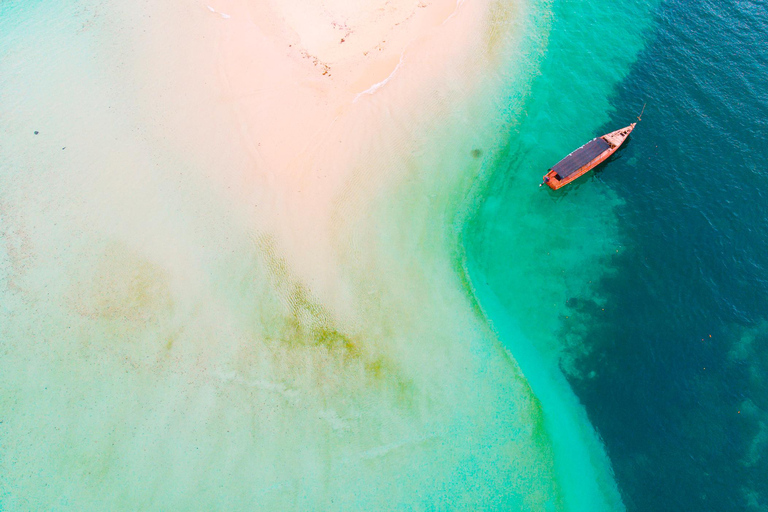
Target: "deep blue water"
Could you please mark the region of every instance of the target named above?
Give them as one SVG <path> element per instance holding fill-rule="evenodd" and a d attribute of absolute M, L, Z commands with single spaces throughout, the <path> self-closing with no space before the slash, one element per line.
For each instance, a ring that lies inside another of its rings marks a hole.
<path fill-rule="evenodd" d="M 580 322 L 579 335 L 589 350 L 576 355 L 576 371 L 570 372 L 570 381 L 606 445 L 625 504 L 630 511 L 694 510 L 768 510 L 768 171 L 768 3 L 761 1 L 703 1 L 671 0 L 658 7 L 654 35 L 613 99 L 616 112 L 606 130 L 633 116 L 638 101 L 648 101 L 643 119 L 624 150 L 594 177 L 591 186 L 611 188 L 624 200 L 616 210 L 623 250 L 609 260 L 610 271 L 593 289 L 604 304 L 600 308 L 594 299 L 574 297 L 568 301 L 571 315 Z"/>

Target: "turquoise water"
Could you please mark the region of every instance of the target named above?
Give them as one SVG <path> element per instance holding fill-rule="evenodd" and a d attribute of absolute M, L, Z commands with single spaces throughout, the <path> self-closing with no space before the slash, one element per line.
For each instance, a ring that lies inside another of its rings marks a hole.
<path fill-rule="evenodd" d="M 651 6 L 639 3 L 575 5 L 555 2 L 544 56 L 519 119 L 514 126 L 509 146 L 491 180 L 479 213 L 465 230 L 469 274 L 481 304 L 542 404 L 546 429 L 556 448 L 556 469 L 568 502 L 573 503 L 573 510 L 590 510 L 598 507 L 586 490 L 594 483 L 603 488 L 611 487 L 605 475 L 591 471 L 585 460 L 603 465 L 599 438 L 595 435 L 559 367 L 564 357 L 565 342 L 558 329 L 567 314 L 566 297 L 590 292 L 592 282 L 601 275 L 604 259 L 620 247 L 615 209 L 622 201 L 612 190 L 576 186 L 559 194 L 539 187 L 542 171 L 590 137 L 609 119 L 616 84 L 625 78 L 644 43 L 644 34 L 651 30 Z M 589 207 L 566 200 L 577 191 Z M 625 50 L 608 58 L 601 49 L 621 47 Z M 622 508 L 619 502 L 610 504 L 611 509 Z"/>
<path fill-rule="evenodd" d="M 554 374 L 566 377 L 606 446 L 626 510 L 768 510 L 768 397 L 767 374 L 768 256 L 766 230 L 765 164 L 768 160 L 768 13 L 764 2 L 699 2 L 669 1 L 638 18 L 654 20 L 643 29 L 647 45 L 613 91 L 598 88 L 611 67 L 595 63 L 588 69 L 573 56 L 557 68 L 568 78 L 549 82 L 556 73 L 544 71 L 539 84 L 546 94 L 534 91 L 528 107 L 529 123 L 512 142 L 509 158 L 492 180 L 492 191 L 466 238 L 476 277 L 498 301 L 497 315 L 526 334 L 506 341 L 527 373 L 517 340 L 530 340 L 537 372 L 548 357 Z M 630 123 L 647 100 L 645 116 L 626 146 L 603 167 L 560 192 L 532 189 L 542 170 L 583 140 Z M 621 52 L 621 42 L 589 38 L 572 17 L 582 13 L 582 8 L 562 4 L 556 20 L 570 20 L 562 30 L 592 49 L 588 55 L 602 62 L 602 47 Z M 559 147 L 551 150 L 538 144 L 546 126 Z M 598 123 L 577 134 L 585 119 Z"/>

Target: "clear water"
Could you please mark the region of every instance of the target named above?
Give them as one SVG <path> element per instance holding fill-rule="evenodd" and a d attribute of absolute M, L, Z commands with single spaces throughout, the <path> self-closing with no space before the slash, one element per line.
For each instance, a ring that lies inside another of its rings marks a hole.
<path fill-rule="evenodd" d="M 768 144 L 768 12 L 763 2 L 700 2 L 668 1 L 653 9 L 653 24 L 642 28 L 648 44 L 615 90 L 599 89 L 605 68 L 593 76 L 573 58 L 559 68 L 571 79 L 548 82 L 556 75 L 543 71 L 541 87 L 552 91 L 543 105 L 535 88 L 527 111 L 531 120 L 511 146 L 509 161 L 493 180 L 492 193 L 467 235 L 469 252 L 477 268 L 476 276 L 499 301 L 498 315 L 519 328 L 535 348 L 534 371 L 539 371 L 541 358 L 549 358 L 552 374 L 562 369 L 605 444 L 627 510 L 768 510 L 767 462 L 766 316 L 768 309 L 765 178 Z M 559 193 L 531 190 L 537 173 L 584 139 L 629 124 L 645 101 L 649 105 L 630 141 L 608 164 Z M 600 42 L 615 51 L 623 47 L 619 41 L 605 41 L 601 32 L 589 55 L 601 60 Z M 562 19 L 577 41 L 590 41 L 565 12 L 554 19 Z M 559 152 L 538 146 L 545 128 L 556 131 L 547 139 L 566 145 Z M 519 343 L 508 336 L 506 342 L 528 376 Z M 577 135 L 585 118 L 598 122 Z M 583 7 L 561 6 L 561 10 L 580 14 Z"/>

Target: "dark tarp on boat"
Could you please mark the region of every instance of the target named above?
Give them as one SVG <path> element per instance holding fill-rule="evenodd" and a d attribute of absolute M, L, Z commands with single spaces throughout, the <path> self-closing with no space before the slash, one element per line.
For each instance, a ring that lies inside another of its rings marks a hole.
<path fill-rule="evenodd" d="M 572 153 L 559 162 L 552 168 L 562 179 L 566 178 L 598 156 L 603 152 L 611 147 L 610 144 L 600 137 L 589 142 Z"/>

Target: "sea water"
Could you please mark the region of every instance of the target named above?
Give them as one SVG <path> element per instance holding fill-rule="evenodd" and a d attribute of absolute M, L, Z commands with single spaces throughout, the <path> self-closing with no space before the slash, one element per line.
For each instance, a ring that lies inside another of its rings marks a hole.
<path fill-rule="evenodd" d="M 499 323 L 516 329 L 506 340 L 534 387 L 564 386 L 560 371 L 566 376 L 605 445 L 627 510 L 768 510 L 768 438 L 766 368 L 768 285 L 765 178 L 768 159 L 768 10 L 763 2 L 698 2 L 671 1 L 620 25 L 605 20 L 602 31 L 584 17 L 584 6 L 560 5 L 553 24 L 562 19 L 561 44 L 552 36 L 549 46 L 569 48 L 567 60 L 542 68 L 542 77 L 530 100 L 528 130 L 521 128 L 506 164 L 493 179 L 494 189 L 465 237 L 477 280 L 496 303 Z M 532 187 L 547 167 L 589 138 L 633 123 L 646 102 L 645 114 L 626 144 L 607 164 L 558 192 Z M 631 31 L 640 27 L 646 45 L 612 90 L 601 79 L 611 74 L 613 58 L 628 58 L 626 33 L 613 32 L 609 27 Z M 549 361 L 551 374 L 533 379 L 544 361 Z M 526 371 L 525 352 L 531 352 L 532 371 Z"/>

